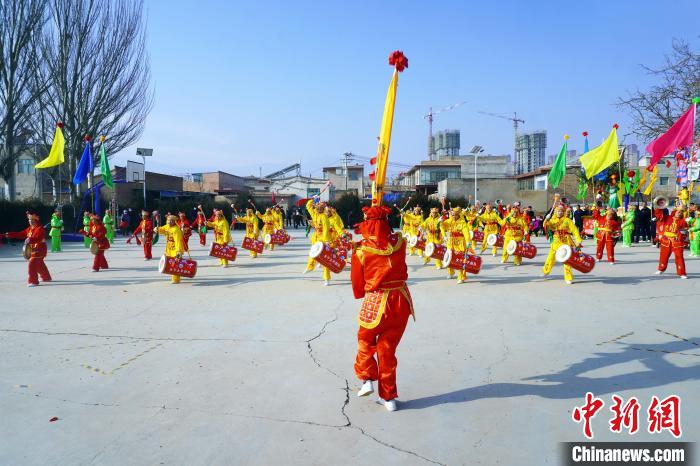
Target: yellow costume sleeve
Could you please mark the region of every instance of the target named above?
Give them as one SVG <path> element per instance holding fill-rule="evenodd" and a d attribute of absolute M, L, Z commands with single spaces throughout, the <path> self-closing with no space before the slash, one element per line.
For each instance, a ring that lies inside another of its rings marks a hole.
<path fill-rule="evenodd" d="M 317 240 L 325 243 L 331 241 L 330 234 L 330 223 L 329 219 L 327 215 L 318 215 L 318 222 L 322 228 L 322 233 L 319 238 L 317 235 Z M 317 234 L 318 236 L 318 231 Z"/>
<path fill-rule="evenodd" d="M 171 233 L 173 236 L 174 242 L 175 252 L 181 254 L 184 252 L 184 240 L 182 232 L 178 226 L 172 229 Z"/>

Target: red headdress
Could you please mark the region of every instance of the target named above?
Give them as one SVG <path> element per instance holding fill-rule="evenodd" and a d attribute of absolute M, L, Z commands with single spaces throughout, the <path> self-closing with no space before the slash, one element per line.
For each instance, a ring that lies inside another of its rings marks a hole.
<path fill-rule="evenodd" d="M 372 207 L 364 207 L 363 212 L 365 220 L 356 225 L 355 232 L 361 234 L 370 247 L 381 249 L 385 249 L 389 243 L 389 237 L 392 231 L 388 221 L 388 216 L 392 210 L 385 206 L 374 206 Z"/>

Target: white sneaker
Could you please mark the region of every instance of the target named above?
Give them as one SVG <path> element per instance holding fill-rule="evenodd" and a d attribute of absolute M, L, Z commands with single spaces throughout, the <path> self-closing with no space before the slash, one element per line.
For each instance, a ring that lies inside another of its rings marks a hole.
<path fill-rule="evenodd" d="M 35 284 L 29 283 L 28 285 L 27 283 L 27 287 L 35 287 L 39 285 Z"/>
<path fill-rule="evenodd" d="M 392 400 L 386 401 L 387 400 L 382 400 L 386 409 L 388 411 L 392 412 L 397 410 L 397 406 L 395 401 L 393 398 Z"/>
<path fill-rule="evenodd" d="M 573 281 L 571 280 L 565 280 L 565 283 L 569 285 L 573 284 Z"/>
<path fill-rule="evenodd" d="M 497 253 L 496 254 L 495 252 L 491 254 L 493 255 L 491 256 L 496 257 Z"/>
<path fill-rule="evenodd" d="M 688 278 L 687 275 L 681 275 L 680 278 L 682 279 L 686 279 Z"/>
<path fill-rule="evenodd" d="M 458 279 L 457 282 L 457 284 L 461 284 L 465 282 L 461 279 Z"/>
<path fill-rule="evenodd" d="M 358 390 L 357 396 L 360 397 L 366 396 L 374 392 L 373 383 L 371 380 L 366 380 L 363 384 L 359 391 Z"/>
<path fill-rule="evenodd" d="M 596 257 L 596 262 L 600 262 L 601 260 L 597 258 Z"/>
<path fill-rule="evenodd" d="M 609 262 L 609 265 L 615 265 L 615 262 Z"/>
<path fill-rule="evenodd" d="M 329 286 L 329 280 L 324 280 L 324 286 Z"/>
<path fill-rule="evenodd" d="M 663 272 L 661 270 L 657 270 L 656 272 L 655 270 L 655 275 L 661 275 Z"/>

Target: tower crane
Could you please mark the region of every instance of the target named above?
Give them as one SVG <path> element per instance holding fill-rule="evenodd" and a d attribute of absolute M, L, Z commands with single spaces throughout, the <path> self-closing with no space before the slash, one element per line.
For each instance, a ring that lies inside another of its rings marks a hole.
<path fill-rule="evenodd" d="M 426 113 L 423 118 L 428 120 L 429 126 L 428 152 L 428 159 L 431 160 L 433 159 L 433 121 L 434 115 L 453 110 L 458 107 L 466 103 L 466 101 L 462 101 L 443 108 L 434 112 L 430 106 L 428 113 Z"/>
<path fill-rule="evenodd" d="M 478 111 L 478 113 L 495 117 L 511 121 L 513 125 L 514 129 L 514 150 L 513 155 L 517 164 L 517 148 L 518 128 L 520 124 L 524 124 L 526 122 L 522 119 L 518 119 L 517 112 L 513 112 L 513 117 L 505 115 L 497 114 L 489 112 L 482 111 Z"/>

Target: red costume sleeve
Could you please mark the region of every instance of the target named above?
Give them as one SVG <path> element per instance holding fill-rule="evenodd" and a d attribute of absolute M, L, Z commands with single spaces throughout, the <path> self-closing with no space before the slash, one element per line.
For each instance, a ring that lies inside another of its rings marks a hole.
<path fill-rule="evenodd" d="M 655 218 L 659 221 L 663 221 L 664 220 L 666 216 L 664 210 L 665 209 L 656 209 L 654 210 L 654 214 Z"/>
<path fill-rule="evenodd" d="M 355 299 L 361 298 L 365 296 L 365 286 L 364 271 L 362 262 L 358 257 L 356 252 L 353 252 L 351 260 L 351 280 L 353 292 Z"/>
<path fill-rule="evenodd" d="M 6 236 L 9 239 L 25 240 L 28 236 L 30 228 L 28 226 L 26 229 L 16 232 L 8 232 Z"/>

